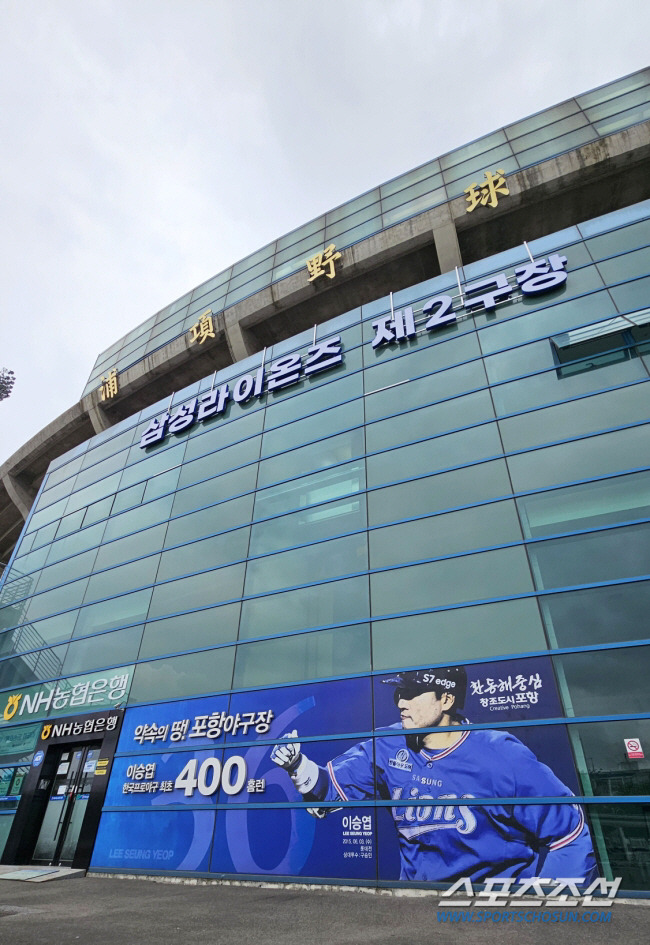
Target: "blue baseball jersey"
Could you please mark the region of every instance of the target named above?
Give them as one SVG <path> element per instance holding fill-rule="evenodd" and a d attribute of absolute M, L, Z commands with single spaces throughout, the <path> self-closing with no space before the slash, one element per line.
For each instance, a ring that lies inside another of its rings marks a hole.
<path fill-rule="evenodd" d="M 404 734 L 362 742 L 330 761 L 307 798 L 325 801 L 372 799 L 376 796 L 397 802 L 391 809 L 399 840 L 402 880 L 452 882 L 466 876 L 479 883 L 489 877 L 582 877 L 589 880 L 595 870 L 595 859 L 590 835 L 581 807 L 575 804 L 535 805 L 513 804 L 474 806 L 464 803 L 472 798 L 511 797 L 573 796 L 571 791 L 512 734 L 488 729 L 462 732 L 454 743 L 443 750 L 411 750 Z M 400 800 L 421 800 L 422 806 L 400 806 Z M 390 728 L 402 731 L 399 724 Z"/>

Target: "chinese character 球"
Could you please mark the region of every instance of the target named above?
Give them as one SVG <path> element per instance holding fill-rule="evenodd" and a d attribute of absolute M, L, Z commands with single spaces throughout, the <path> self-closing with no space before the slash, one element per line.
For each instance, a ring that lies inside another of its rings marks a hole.
<path fill-rule="evenodd" d="M 306 261 L 310 282 L 319 277 L 325 275 L 328 279 L 332 279 L 336 276 L 335 262 L 341 258 L 341 252 L 335 252 L 335 244 L 332 243 L 322 252 L 316 254 Z"/>
<path fill-rule="evenodd" d="M 497 169 L 496 174 L 489 171 L 485 171 L 485 183 L 479 187 L 479 183 L 475 182 L 463 191 L 467 194 L 466 199 L 468 203 L 467 212 L 472 212 L 478 205 L 496 207 L 498 203 L 498 194 L 504 195 L 509 195 L 509 191 L 506 182 L 503 169 Z"/>

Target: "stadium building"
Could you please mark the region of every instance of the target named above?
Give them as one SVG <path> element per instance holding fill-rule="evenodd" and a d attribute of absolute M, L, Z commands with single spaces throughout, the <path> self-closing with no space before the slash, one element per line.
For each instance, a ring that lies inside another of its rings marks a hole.
<path fill-rule="evenodd" d="M 80 400 L 0 467 L 0 553 L 6 563 L 0 591 L 0 851 L 2 864 L 71 865 L 99 872 L 394 886 L 427 886 L 495 877 L 598 877 L 630 890 L 650 891 L 650 631 L 650 70 L 644 70 L 500 129 L 363 194 L 266 246 L 172 303 L 100 354 Z"/>

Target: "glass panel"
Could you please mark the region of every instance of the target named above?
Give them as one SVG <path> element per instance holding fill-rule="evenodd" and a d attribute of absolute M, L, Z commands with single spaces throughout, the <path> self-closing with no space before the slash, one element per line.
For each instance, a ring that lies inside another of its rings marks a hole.
<path fill-rule="evenodd" d="M 238 564 L 159 585 L 154 589 L 148 616 L 150 620 L 155 617 L 174 614 L 235 599 L 241 596 L 244 576 L 244 564 Z"/>
<path fill-rule="evenodd" d="M 557 656 L 553 658 L 560 676 L 564 678 L 568 692 L 564 697 L 567 716 L 580 716 L 642 713 L 647 711 L 647 681 L 650 670 L 650 647 L 638 646 L 624 649 L 612 649 Z"/>
<path fill-rule="evenodd" d="M 365 488 L 365 470 L 363 461 L 329 469 L 256 492 L 254 518 L 260 519 L 296 510 L 300 510 L 309 506 L 355 494 Z"/>
<path fill-rule="evenodd" d="M 650 278 L 639 278 L 627 284 L 611 287 L 609 291 L 617 307 L 620 312 L 628 312 L 640 309 L 647 305 L 650 291 Z"/>
<path fill-rule="evenodd" d="M 465 463 L 475 463 L 484 458 L 497 457 L 503 452 L 495 422 L 447 435 L 368 457 L 367 462 L 368 485 L 371 487 L 402 480 L 406 478 L 427 474 L 439 468 L 448 468 Z"/>
<path fill-rule="evenodd" d="M 441 402 L 369 425 L 366 430 L 367 452 L 391 448 L 397 444 L 419 439 L 424 435 L 433 436 L 461 427 L 495 419 L 490 392 L 486 390 Z M 423 392 L 427 385 L 415 382 Z"/>
<path fill-rule="evenodd" d="M 234 687 L 273 685 L 277 683 L 367 672 L 370 668 L 370 649 L 369 628 L 366 624 L 359 626 L 320 631 L 238 646 L 234 677 Z"/>
<path fill-rule="evenodd" d="M 158 582 L 211 568 L 219 567 L 227 563 L 245 558 L 247 553 L 250 528 L 241 528 L 185 545 L 162 554 L 157 576 Z"/>
<path fill-rule="evenodd" d="M 584 760 L 584 790 L 586 794 L 605 795 L 650 795 L 650 759 L 644 758 L 633 760 L 628 757 L 625 748 L 626 738 L 635 737 L 643 747 L 650 744 L 650 719 L 636 719 L 631 722 L 610 721 L 603 723 L 580 724 L 570 726 L 569 731 L 577 757 Z"/>
<path fill-rule="evenodd" d="M 83 526 L 86 527 L 105 519 L 113 512 L 114 502 L 115 496 L 111 496 L 87 506 L 83 520 Z"/>
<path fill-rule="evenodd" d="M 123 489 L 114 497 L 112 505 L 110 509 L 111 514 L 117 515 L 127 509 L 131 509 L 140 504 L 144 495 L 145 486 L 145 482 L 139 482 L 136 486 L 131 486 L 127 489 Z"/>
<path fill-rule="evenodd" d="M 239 639 L 243 639 L 288 633 L 321 626 L 365 620 L 369 617 L 368 580 L 366 576 L 342 580 L 244 601 L 242 605 Z"/>
<path fill-rule="evenodd" d="M 163 695 L 167 699 L 181 698 L 228 689 L 231 683 L 235 647 L 224 647 L 191 654 L 141 663 L 136 666 L 129 698 L 129 704 L 151 701 L 159 701 Z"/>
<path fill-rule="evenodd" d="M 340 234 L 357 226 L 357 225 L 366 223 L 372 219 L 376 219 L 380 212 L 380 205 L 378 201 L 355 212 L 335 220 L 328 221 L 326 225 L 325 238 L 326 243 L 335 238 Z"/>
<path fill-rule="evenodd" d="M 527 592 L 533 589 L 531 576 L 524 549 L 516 547 L 470 555 L 377 573 L 371 575 L 371 599 L 373 615 L 394 614 L 409 610 L 421 610 L 477 600 L 487 600 Z"/>
<path fill-rule="evenodd" d="M 384 228 L 390 226 L 422 212 L 427 209 L 434 207 L 446 202 L 447 196 L 445 187 L 440 187 L 425 194 L 417 198 L 413 198 L 407 202 L 399 205 L 392 209 L 383 212 L 382 216 Z"/>
<path fill-rule="evenodd" d="M 221 502 L 241 493 L 245 493 L 255 488 L 257 473 L 257 464 L 252 464 L 228 474 L 218 476 L 177 492 L 173 499 L 173 512 L 175 516 Z M 215 511 L 215 515 L 220 514 Z"/>
<path fill-rule="evenodd" d="M 607 292 L 590 292 L 602 285 L 602 281 L 592 266 L 574 273 L 579 279 L 573 281 L 571 288 L 579 292 L 583 290 L 589 294 L 555 305 L 564 290 L 560 289 L 548 296 L 548 307 L 533 303 L 518 301 L 501 310 L 502 316 L 508 316 L 502 323 L 495 322 L 479 332 L 479 339 L 484 354 L 489 354 L 576 327 L 592 323 L 615 313 Z M 478 327 L 487 318 L 479 313 L 474 320 Z M 520 307 L 526 318 L 510 317 L 516 316 Z M 526 309 L 540 309 L 531 312 Z"/>
<path fill-rule="evenodd" d="M 536 543 L 529 546 L 531 562 L 537 585 L 541 588 L 565 587 L 645 575 L 650 573 L 650 525 L 644 524 L 611 529 Z"/>
<path fill-rule="evenodd" d="M 165 542 L 165 548 L 188 542 L 250 522 L 252 516 L 253 494 L 206 508 L 192 514 L 182 516 L 169 522 Z"/>
<path fill-rule="evenodd" d="M 184 461 L 186 465 L 193 460 L 208 454 L 212 454 L 261 432 L 264 419 L 264 411 L 258 410 L 237 416 L 236 420 L 224 423 L 217 420 L 212 426 L 209 421 L 204 423 L 199 427 L 194 427 L 188 442 Z"/>
<path fill-rule="evenodd" d="M 24 616 L 25 620 L 33 621 L 39 618 L 78 606 L 83 598 L 88 581 L 88 578 L 80 580 L 31 598 L 27 604 Z"/>
<path fill-rule="evenodd" d="M 592 107 L 610 99 L 623 95 L 648 83 L 650 79 L 650 70 L 646 69 L 640 71 L 577 97 L 577 99 L 582 108 Z"/>
<path fill-rule="evenodd" d="M 30 624 L 4 634 L 0 638 L 0 654 L 4 656 L 17 652 L 32 650 L 44 646 L 64 641 L 70 638 L 79 611 L 74 610 Z"/>
<path fill-rule="evenodd" d="M 440 172 L 440 161 L 434 160 L 414 170 L 395 178 L 381 186 L 380 190 L 382 199 L 389 195 L 402 190 L 420 181 L 430 177 Z"/>
<path fill-rule="evenodd" d="M 635 90 L 598 104 L 585 107 L 585 110 L 591 121 L 597 121 L 602 119 L 625 111 L 635 106 L 645 104 L 650 101 L 650 85 L 645 85 Z"/>
<path fill-rule="evenodd" d="M 484 170 L 494 170 L 506 166 L 507 162 L 512 162 L 513 149 L 510 143 L 504 141 L 501 145 L 482 152 L 476 156 L 443 169 L 443 176 L 445 183 L 467 178 L 466 187 L 470 185 L 477 176 L 482 179 Z"/>
<path fill-rule="evenodd" d="M 576 101 L 572 99 L 559 105 L 524 120 L 508 126 L 505 130 L 508 137 L 516 150 L 521 140 L 527 141 L 531 134 L 543 135 L 542 141 L 555 136 L 553 129 L 567 121 L 571 120 L 569 116 L 581 115 Z"/>
<path fill-rule="evenodd" d="M 648 218 L 650 214 L 650 198 L 581 223 L 577 226 L 584 237 L 590 237 L 639 220 Z"/>
<path fill-rule="evenodd" d="M 80 608 L 74 631 L 74 636 L 78 637 L 131 624 L 142 622 L 146 616 L 152 593 L 151 589 L 144 590 L 114 598 L 100 603 Z"/>
<path fill-rule="evenodd" d="M 552 647 L 590 646 L 594 645 L 630 641 L 647 638 L 647 616 L 650 603 L 650 582 L 633 582 L 617 586 L 608 586 L 540 596 L 540 605 Z"/>
<path fill-rule="evenodd" d="M 135 532 L 145 529 L 150 526 L 165 520 L 169 517 L 174 496 L 167 496 L 118 515 L 107 522 L 104 537 L 104 542 Z"/>
<path fill-rule="evenodd" d="M 111 633 L 107 633 L 69 645 L 61 673 L 67 675 L 79 674 L 92 670 L 114 665 L 122 665 L 126 662 L 134 662 L 137 656 L 143 631 L 142 626 L 135 626 Z"/>
<path fill-rule="evenodd" d="M 253 526 L 251 532 L 250 555 L 265 555 L 281 549 L 319 541 L 348 532 L 365 529 L 366 525 L 366 506 L 364 497 L 349 496 L 343 499 L 300 510 L 292 514 L 271 519 Z"/>
<path fill-rule="evenodd" d="M 265 432 L 262 444 L 262 456 L 265 457 L 288 450 L 314 440 L 320 440 L 347 428 L 362 426 L 364 419 L 363 401 L 361 399 L 323 411 L 312 417 L 308 417 L 282 427 L 278 427 L 271 431 Z"/>
<path fill-rule="evenodd" d="M 165 525 L 159 525 L 134 534 L 128 537 L 107 543 L 100 548 L 94 570 L 98 571 L 148 554 L 161 549 L 165 536 Z"/>
<path fill-rule="evenodd" d="M 96 550 L 91 550 L 48 567 L 42 570 L 35 586 L 34 590 L 42 591 L 52 588 L 90 573 L 93 569 L 93 563 L 97 554 Z"/>
<path fill-rule="evenodd" d="M 554 156 L 573 149 L 596 138 L 597 132 L 588 124 L 587 126 L 558 137 L 544 144 L 519 152 L 518 157 L 521 167 L 537 163 Z"/>
<path fill-rule="evenodd" d="M 443 155 L 440 159 L 440 164 L 443 169 L 451 167 L 476 155 L 480 155 L 506 142 L 506 136 L 504 131 L 500 130 L 482 137 L 469 144 Z"/>
<path fill-rule="evenodd" d="M 333 223 L 340 219 L 346 217 L 359 210 L 370 206 L 379 200 L 379 189 L 376 188 L 363 194 L 333 210 L 328 212 L 326 218 L 328 223 Z"/>
<path fill-rule="evenodd" d="M 586 478 L 605 476 L 650 465 L 650 438 L 647 424 L 598 436 L 589 437 L 575 441 L 508 457 L 514 492 L 541 489 Z"/>
<path fill-rule="evenodd" d="M 539 537 L 558 533 L 608 525 L 650 517 L 650 472 L 644 472 L 608 480 L 592 482 L 550 492 L 523 497 L 517 503 L 527 537 Z"/>
<path fill-rule="evenodd" d="M 247 464 L 256 461 L 259 455 L 261 437 L 256 436 L 219 451 L 184 465 L 179 480 L 179 488 L 210 478 L 218 474 Z"/>
<path fill-rule="evenodd" d="M 411 665 L 461 662 L 468 659 L 489 658 L 500 655 L 544 649 L 546 645 L 536 602 L 530 598 L 464 608 L 459 608 L 407 617 L 373 622 L 372 630 L 373 652 L 373 669 L 386 670 Z"/>
<path fill-rule="evenodd" d="M 91 504 L 116 492 L 119 484 L 121 473 L 116 473 L 84 489 L 74 493 L 70 496 L 66 510 L 67 514 Z"/>
<path fill-rule="evenodd" d="M 371 424 L 368 429 L 368 450 L 374 450 L 382 447 L 370 444 L 382 440 L 382 432 L 393 430 L 396 419 L 402 421 L 405 425 L 421 423 L 420 431 L 425 430 L 431 435 L 441 430 L 463 426 L 495 417 L 491 406 L 482 408 L 483 394 L 478 394 L 456 400 L 450 400 L 467 391 L 488 386 L 481 360 L 477 360 L 454 368 L 403 383 L 396 387 L 371 393 L 366 396 L 366 410 L 368 422 L 387 415 L 403 413 L 392 420 L 379 424 Z M 418 406 L 423 408 L 409 418 L 407 411 Z M 433 429 L 429 425 L 431 419 L 437 416 Z M 402 441 L 417 437 L 402 436 Z M 469 416 L 463 416 L 466 408 Z"/>
<path fill-rule="evenodd" d="M 386 567 L 408 561 L 414 561 L 454 554 L 478 548 L 521 540 L 522 535 L 514 502 L 508 501 L 481 506 L 384 528 L 372 530 L 369 534 L 370 568 Z"/>
<path fill-rule="evenodd" d="M 385 212 L 391 209 L 436 190 L 442 189 L 442 174 L 438 173 L 433 176 L 413 184 L 388 196 L 382 197 L 382 211 Z"/>
<path fill-rule="evenodd" d="M 303 266 L 306 265 L 306 259 L 315 253 L 324 249 L 326 245 L 324 241 L 324 227 L 312 235 L 293 244 L 277 252 L 274 259 L 274 273 L 282 264 L 299 260 Z"/>
<path fill-rule="evenodd" d="M 647 397 L 647 385 L 635 385 L 574 401 L 504 420 L 499 421 L 505 451 L 529 448 L 541 444 L 551 442 L 559 437 L 563 439 L 618 426 L 621 422 L 630 423 L 646 419 L 648 415 L 647 404 L 643 402 Z M 638 362 L 626 362 L 635 366 L 632 374 L 641 374 L 642 368 Z M 596 372 L 578 377 L 591 379 Z"/>
<path fill-rule="evenodd" d="M 152 555 L 146 558 L 130 562 L 124 565 L 115 567 L 93 576 L 89 579 L 87 592 L 84 599 L 86 603 L 114 596 L 124 592 L 152 584 L 156 576 L 160 555 Z"/>
<path fill-rule="evenodd" d="M 157 453 L 152 452 L 148 456 L 141 451 L 140 462 L 135 462 L 124 470 L 120 484 L 120 489 L 123 490 L 134 484 L 150 479 L 150 478 L 175 467 L 182 463 L 186 445 L 185 441 Z"/>
<path fill-rule="evenodd" d="M 281 455 L 261 461 L 259 465 L 258 488 L 262 488 L 276 482 L 292 478 L 297 470 L 304 471 L 327 468 L 348 462 L 353 457 L 363 455 L 364 451 L 363 437 L 363 429 L 359 428 L 324 440 L 321 442 L 302 447 Z"/>
<path fill-rule="evenodd" d="M 330 541 L 249 561 L 247 569 L 245 591 L 246 595 L 261 594 L 287 587 L 319 581 L 329 580 L 340 575 L 351 574 L 367 569 L 367 543 L 365 533 Z"/>
<path fill-rule="evenodd" d="M 650 243 L 650 221 L 646 219 L 637 223 L 626 226 L 585 241 L 590 253 L 595 260 L 599 260 L 625 252 Z"/>
<path fill-rule="evenodd" d="M 418 337 L 418 348 L 409 352 L 393 351 L 393 356 L 374 366 L 368 367 L 365 372 L 365 389 L 367 393 L 367 410 L 371 419 L 390 411 L 378 410 L 375 405 L 385 399 L 392 403 L 396 397 L 401 398 L 405 385 L 396 392 L 379 392 L 382 388 L 386 388 L 397 383 L 426 375 L 430 378 L 431 382 L 446 385 L 447 372 L 441 377 L 429 375 L 431 371 L 442 372 L 447 368 L 460 364 L 461 368 L 449 375 L 448 385 L 451 389 L 450 396 L 463 390 L 463 383 L 469 383 L 475 387 L 481 387 L 485 383 L 483 371 L 479 362 L 467 367 L 461 363 L 481 357 L 477 334 L 472 332 L 434 345 L 429 344 L 424 347 L 419 347 L 426 338 Z M 462 380 L 467 377 L 465 370 L 476 371 L 479 379 L 476 383 Z M 459 386 L 453 380 L 458 377 L 462 378 Z"/>
<path fill-rule="evenodd" d="M 175 652 L 213 646 L 223 643 L 233 642 L 236 638 L 241 604 L 237 603 L 197 611 L 148 623 L 145 628 L 139 658 L 144 659 Z"/>
<path fill-rule="evenodd" d="M 360 396 L 363 391 L 363 381 L 361 373 L 357 372 L 330 383 L 306 390 L 299 395 L 276 401 L 268 405 L 265 418 L 265 435 L 272 429 L 281 429 L 293 421 L 305 418 L 331 407 L 348 402 Z"/>
<path fill-rule="evenodd" d="M 479 502 L 510 494 L 510 485 L 505 460 L 496 460 L 474 466 L 470 466 L 399 485 L 371 491 L 368 495 L 368 512 L 370 525 L 376 525 Z"/>
<path fill-rule="evenodd" d="M 276 247 L 276 253 L 284 249 L 308 238 L 314 238 L 314 236 L 320 234 L 324 226 L 325 217 L 321 216 L 297 229 L 296 229 L 277 240 Z M 352 210 L 346 210 L 344 216 Z"/>

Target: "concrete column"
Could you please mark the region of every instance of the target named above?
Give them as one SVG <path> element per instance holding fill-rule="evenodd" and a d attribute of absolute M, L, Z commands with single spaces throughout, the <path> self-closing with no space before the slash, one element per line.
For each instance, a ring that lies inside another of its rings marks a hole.
<path fill-rule="evenodd" d="M 100 433 L 107 429 L 113 425 L 101 407 L 97 404 L 91 403 L 88 409 L 88 415 L 92 425 L 95 434 Z"/>
<path fill-rule="evenodd" d="M 225 332 L 227 344 L 234 362 L 240 361 L 255 353 L 255 349 L 246 336 L 246 332 L 238 321 L 230 321 L 227 317 L 224 321 Z"/>
<path fill-rule="evenodd" d="M 27 487 L 18 480 L 18 478 L 10 474 L 7 474 L 1 479 L 11 500 L 19 511 L 24 520 L 26 520 L 36 497 L 36 491 Z"/>
<path fill-rule="evenodd" d="M 433 227 L 434 242 L 439 262 L 441 273 L 452 271 L 456 266 L 462 267 L 462 259 L 456 230 L 449 206 L 447 203 L 436 210 L 436 216 L 442 216 L 441 220 L 436 220 Z"/>

